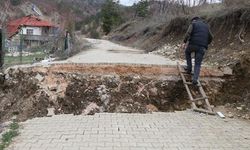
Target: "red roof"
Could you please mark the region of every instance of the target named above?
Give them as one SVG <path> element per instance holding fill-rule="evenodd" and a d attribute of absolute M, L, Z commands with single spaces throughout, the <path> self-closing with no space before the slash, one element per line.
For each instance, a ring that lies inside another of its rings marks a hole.
<path fill-rule="evenodd" d="M 16 20 L 10 21 L 7 25 L 7 27 L 8 37 L 12 37 L 14 35 L 18 32 L 18 28 L 21 26 L 39 27 L 51 27 L 55 26 L 51 23 L 47 21 L 43 20 L 42 20 L 39 18 L 35 16 L 30 15 Z"/>

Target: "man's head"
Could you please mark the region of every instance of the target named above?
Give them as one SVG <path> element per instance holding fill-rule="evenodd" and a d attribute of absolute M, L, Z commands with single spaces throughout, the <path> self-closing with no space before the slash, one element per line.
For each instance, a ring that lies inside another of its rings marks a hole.
<path fill-rule="evenodd" d="M 194 22 L 192 21 L 197 21 L 201 19 L 200 17 L 196 16 L 197 17 L 193 17 L 191 21 Z"/>

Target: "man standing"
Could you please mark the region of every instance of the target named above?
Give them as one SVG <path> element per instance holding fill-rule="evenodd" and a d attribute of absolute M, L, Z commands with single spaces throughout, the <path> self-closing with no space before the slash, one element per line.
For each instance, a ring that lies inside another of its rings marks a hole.
<path fill-rule="evenodd" d="M 184 43 L 183 47 L 186 47 L 185 54 L 186 55 L 187 67 L 184 68 L 188 74 L 191 74 L 192 70 L 192 59 L 191 55 L 194 51 L 195 55 L 195 62 L 193 79 L 192 81 L 193 85 L 197 85 L 198 84 L 198 80 L 200 73 L 201 66 L 203 58 L 204 55 L 208 47 L 208 46 L 212 41 L 213 37 L 208 25 L 200 18 L 199 17 L 195 17 L 192 19 L 192 23 L 191 23 L 185 36 Z M 186 46 L 187 44 L 187 48 Z"/>

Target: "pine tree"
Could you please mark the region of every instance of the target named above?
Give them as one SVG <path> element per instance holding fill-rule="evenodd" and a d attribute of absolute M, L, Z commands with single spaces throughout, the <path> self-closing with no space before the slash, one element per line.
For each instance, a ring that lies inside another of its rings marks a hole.
<path fill-rule="evenodd" d="M 119 7 L 118 2 L 114 2 L 113 0 L 106 0 L 105 4 L 104 4 L 101 12 L 102 16 L 102 28 L 105 34 L 108 34 L 112 29 L 114 27 L 118 25 L 122 22 L 121 16 L 119 12 Z"/>
<path fill-rule="evenodd" d="M 10 0 L 10 1 L 13 6 L 17 6 L 17 5 L 21 4 L 21 0 Z"/>
<path fill-rule="evenodd" d="M 138 2 L 139 3 L 135 5 L 136 11 L 136 16 L 141 17 L 146 17 L 147 16 L 149 12 L 148 7 L 149 7 L 149 3 L 148 0 L 142 0 Z"/>

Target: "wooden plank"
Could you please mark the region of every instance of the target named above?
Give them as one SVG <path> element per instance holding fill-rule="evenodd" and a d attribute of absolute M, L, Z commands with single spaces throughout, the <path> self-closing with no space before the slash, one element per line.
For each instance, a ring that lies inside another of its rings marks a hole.
<path fill-rule="evenodd" d="M 207 96 L 204 90 L 201 85 L 200 81 L 198 81 L 198 83 L 200 86 L 199 85 L 199 90 L 202 95 L 202 97 L 207 97 Z M 212 112 L 213 112 L 213 111 L 209 102 L 208 98 L 206 98 L 205 101 L 208 107 L 208 110 Z"/>
<path fill-rule="evenodd" d="M 184 82 L 184 84 L 191 85 L 193 84 L 190 82 Z"/>
<path fill-rule="evenodd" d="M 194 111 L 207 114 L 212 115 L 216 115 L 216 113 L 215 112 L 203 109 L 196 108 L 192 110 Z"/>
<path fill-rule="evenodd" d="M 187 82 L 180 65 L 178 61 L 177 63 L 177 66 L 181 77 L 182 79 L 187 92 L 190 100 L 191 100 L 192 104 L 192 107 L 194 111 L 208 114 L 212 115 L 216 115 L 216 113 L 214 113 L 210 104 L 207 96 L 199 80 L 198 83 L 199 91 L 202 96 L 201 98 L 194 99 L 188 85 L 192 85 L 192 83 L 191 82 Z M 195 103 L 195 101 L 199 101 L 197 100 L 205 100 L 208 110 L 202 109 L 197 108 L 197 107 Z"/>
<path fill-rule="evenodd" d="M 196 101 L 208 99 L 208 97 L 200 97 L 202 98 L 197 98 L 192 101 Z"/>

